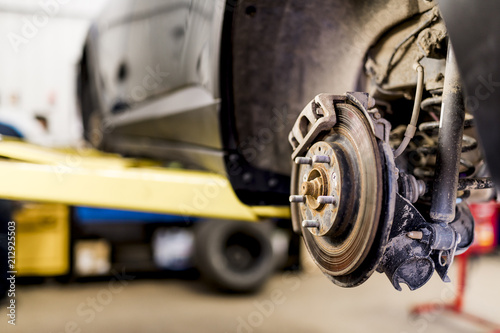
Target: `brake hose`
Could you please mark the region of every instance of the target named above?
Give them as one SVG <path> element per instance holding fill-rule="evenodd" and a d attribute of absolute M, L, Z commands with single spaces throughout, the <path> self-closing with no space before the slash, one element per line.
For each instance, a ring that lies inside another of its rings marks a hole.
<path fill-rule="evenodd" d="M 416 125 L 418 121 L 420 110 L 420 106 L 422 97 L 424 82 L 424 73 L 423 68 L 419 63 L 415 64 L 415 69 L 417 72 L 417 84 L 416 89 L 415 100 L 411 118 L 410 123 L 407 127 L 402 141 L 398 148 L 394 152 L 394 159 L 401 155 L 408 145 L 411 140 L 414 136 L 417 129 Z"/>

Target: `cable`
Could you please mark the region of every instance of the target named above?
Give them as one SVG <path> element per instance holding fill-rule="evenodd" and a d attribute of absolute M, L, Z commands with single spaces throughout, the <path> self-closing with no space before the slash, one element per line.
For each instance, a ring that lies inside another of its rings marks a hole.
<path fill-rule="evenodd" d="M 416 88 L 415 101 L 410 122 L 406 129 L 403 140 L 399 146 L 394 153 L 394 157 L 396 158 L 401 155 L 406 148 L 413 137 L 417 129 L 416 125 L 418 121 L 420 110 L 420 106 L 423 92 L 424 80 L 424 73 L 423 68 L 418 62 L 415 66 L 415 70 L 417 71 L 417 84 Z"/>

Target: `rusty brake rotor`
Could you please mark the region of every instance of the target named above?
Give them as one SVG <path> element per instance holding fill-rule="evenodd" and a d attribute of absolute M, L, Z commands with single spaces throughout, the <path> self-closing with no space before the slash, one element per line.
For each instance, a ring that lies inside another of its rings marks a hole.
<path fill-rule="evenodd" d="M 320 140 L 311 144 L 303 156 L 297 157 L 292 176 L 292 215 L 296 225 L 299 221 L 306 246 L 314 261 L 334 283 L 348 287 L 360 284 L 372 274 L 383 252 L 389 227 L 382 208 L 387 201 L 384 165 L 384 154 L 367 118 L 365 112 L 352 103 L 338 103 L 334 107 L 336 117 L 335 124 L 327 135 L 320 136 Z"/>

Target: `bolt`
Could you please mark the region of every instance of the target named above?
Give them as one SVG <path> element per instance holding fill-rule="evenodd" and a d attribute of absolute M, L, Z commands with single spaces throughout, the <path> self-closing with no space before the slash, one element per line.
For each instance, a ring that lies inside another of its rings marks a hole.
<path fill-rule="evenodd" d="M 317 184 L 313 181 L 307 181 L 302 184 L 302 194 L 305 195 L 314 195 L 316 192 L 317 188 Z"/>
<path fill-rule="evenodd" d="M 308 165 L 312 164 L 312 159 L 308 157 L 296 157 L 295 159 L 295 163 L 298 164 L 310 164 Z"/>
<path fill-rule="evenodd" d="M 315 155 L 314 157 L 313 155 L 312 162 L 315 163 L 330 163 L 331 160 L 329 156 L 323 155 Z"/>
<path fill-rule="evenodd" d="M 304 203 L 306 200 L 305 196 L 299 195 L 293 195 L 289 197 L 289 201 L 292 203 Z"/>
<path fill-rule="evenodd" d="M 320 226 L 320 225 L 319 221 L 313 220 L 305 220 L 302 222 L 302 226 L 305 228 L 319 228 Z"/>
<path fill-rule="evenodd" d="M 411 231 L 407 233 L 407 236 L 412 239 L 417 240 L 421 240 L 423 237 L 423 232 L 421 231 Z"/>
<path fill-rule="evenodd" d="M 317 201 L 321 204 L 334 204 L 334 206 L 337 202 L 336 198 L 332 196 L 318 196 Z"/>

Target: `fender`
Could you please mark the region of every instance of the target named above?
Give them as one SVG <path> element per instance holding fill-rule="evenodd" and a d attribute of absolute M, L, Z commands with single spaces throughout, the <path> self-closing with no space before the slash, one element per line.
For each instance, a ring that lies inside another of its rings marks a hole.
<path fill-rule="evenodd" d="M 227 2 L 222 41 L 221 60 L 221 124 L 227 172 L 234 189 L 241 200 L 248 204 L 288 204 L 291 147 L 287 144 L 288 135 L 299 113 L 312 97 L 320 93 L 356 91 L 366 52 L 369 48 L 383 33 L 396 24 L 433 7 L 436 3 L 418 0 L 403 1 L 329 0 L 308 1 L 298 0 L 280 0 L 271 2 L 264 0 L 241 0 L 236 3 L 232 0 Z"/>

